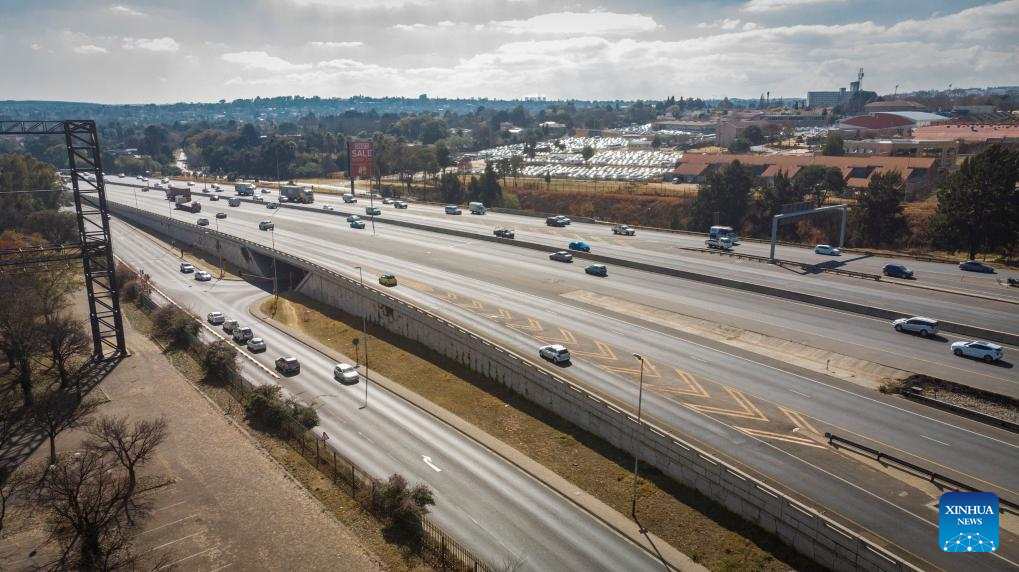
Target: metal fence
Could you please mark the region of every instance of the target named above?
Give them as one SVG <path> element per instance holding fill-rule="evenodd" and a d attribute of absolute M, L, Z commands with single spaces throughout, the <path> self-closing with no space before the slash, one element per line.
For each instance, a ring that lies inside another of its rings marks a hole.
<path fill-rule="evenodd" d="M 349 496 L 359 503 L 361 507 L 380 519 L 384 519 L 379 494 L 383 483 L 360 468 L 353 462 L 327 445 L 320 435 L 306 428 L 290 415 L 283 415 L 280 430 L 275 434 L 282 438 L 297 451 L 322 474 L 331 479 L 333 484 L 348 489 Z M 423 518 L 420 541 L 407 546 L 432 567 L 444 572 L 495 572 L 494 568 L 482 561 L 470 550 L 454 539 L 427 518 Z M 244 404 L 252 388 L 236 368 L 222 386 L 238 403 Z M 148 312 L 160 307 L 147 293 L 141 292 L 137 300 L 140 307 Z M 187 350 L 197 361 L 202 357 L 198 348 L 192 347 Z"/>

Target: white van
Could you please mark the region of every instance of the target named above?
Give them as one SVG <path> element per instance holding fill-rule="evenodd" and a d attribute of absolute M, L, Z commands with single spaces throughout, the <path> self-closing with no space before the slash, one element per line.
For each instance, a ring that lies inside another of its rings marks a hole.
<path fill-rule="evenodd" d="M 480 202 L 470 202 L 468 206 L 471 214 L 484 215 L 486 212 L 486 207 Z"/>
<path fill-rule="evenodd" d="M 357 199 L 351 194 L 344 194 L 342 198 L 343 198 L 344 203 L 356 203 Z"/>

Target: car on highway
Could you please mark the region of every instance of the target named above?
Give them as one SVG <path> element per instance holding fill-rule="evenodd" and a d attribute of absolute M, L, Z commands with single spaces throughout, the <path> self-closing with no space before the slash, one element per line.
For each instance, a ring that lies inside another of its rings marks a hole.
<path fill-rule="evenodd" d="M 326 211 L 333 211 L 335 210 L 333 206 L 327 204 L 323 204 L 322 209 Z"/>
<path fill-rule="evenodd" d="M 970 261 L 961 262 L 958 266 L 960 270 L 972 272 L 985 273 L 995 273 L 995 269 L 991 266 L 975 260 L 968 260 Z"/>
<path fill-rule="evenodd" d="M 357 201 L 356 197 L 350 194 L 344 194 L 342 198 L 345 204 L 346 203 L 356 203 Z"/>
<path fill-rule="evenodd" d="M 219 201 L 220 199 L 220 197 L 216 195 L 212 195 L 209 199 L 211 201 Z"/>
<path fill-rule="evenodd" d="M 169 184 L 170 182 L 169 178 L 163 177 L 160 182 L 164 184 Z"/>
<path fill-rule="evenodd" d="M 257 337 L 251 339 L 246 342 L 246 346 L 249 351 L 253 353 L 262 352 L 266 351 L 267 347 L 263 339 Z"/>
<path fill-rule="evenodd" d="M 220 219 L 226 219 L 227 217 L 227 213 L 223 212 L 218 212 L 217 214 L 216 212 L 215 218 Z"/>
<path fill-rule="evenodd" d="M 246 326 L 237 326 L 232 329 L 231 334 L 235 342 L 244 343 L 253 338 L 253 332 L 251 328 Z"/>
<path fill-rule="evenodd" d="M 556 218 L 565 226 L 571 224 L 571 219 L 563 215 L 558 215 Z"/>
<path fill-rule="evenodd" d="M 355 367 L 349 364 L 344 363 L 340 363 L 335 365 L 333 373 L 335 380 L 340 382 L 350 384 L 359 382 L 359 375 Z"/>
<path fill-rule="evenodd" d="M 513 230 L 509 229 L 497 229 L 493 231 L 494 236 L 504 238 L 511 239 L 515 238 L 515 234 Z"/>
<path fill-rule="evenodd" d="M 445 214 L 454 215 L 461 215 L 462 213 L 461 209 L 455 205 L 445 205 L 444 210 Z"/>
<path fill-rule="evenodd" d="M 222 190 L 221 186 L 219 184 L 215 183 L 214 182 L 211 186 L 212 189 L 217 192 L 221 192 Z"/>
<path fill-rule="evenodd" d="M 225 320 L 225 316 L 222 312 L 214 311 L 207 314 L 207 320 L 210 324 L 215 325 L 223 324 Z"/>
<path fill-rule="evenodd" d="M 570 263 L 573 262 L 573 255 L 566 251 L 558 251 L 549 255 L 550 260 Z"/>
<path fill-rule="evenodd" d="M 569 362 L 571 358 L 569 351 L 563 345 L 557 344 L 552 345 L 547 345 L 539 347 L 539 356 L 554 363 L 560 363 Z"/>
<path fill-rule="evenodd" d="M 211 281 L 212 277 L 210 273 L 206 271 L 196 271 L 194 280 L 199 281 Z"/>
<path fill-rule="evenodd" d="M 296 357 L 289 356 L 282 356 L 275 361 L 275 369 L 285 375 L 295 375 L 300 373 L 300 364 Z"/>
<path fill-rule="evenodd" d="M 914 271 L 902 264 L 886 264 L 882 269 L 882 273 L 886 276 L 899 278 L 910 279 L 914 278 Z"/>
<path fill-rule="evenodd" d="M 612 230 L 613 234 L 619 235 L 630 236 L 634 236 L 636 231 L 631 226 L 624 225 L 613 226 Z"/>
<path fill-rule="evenodd" d="M 569 243 L 568 247 L 570 250 L 574 250 L 582 252 L 590 252 L 590 248 L 589 244 L 583 241 L 574 241 Z"/>
<path fill-rule="evenodd" d="M 360 216 L 355 214 L 351 214 L 346 217 L 346 221 L 349 223 L 360 220 Z"/>
<path fill-rule="evenodd" d="M 556 216 L 546 217 L 546 226 L 561 227 L 567 226 L 565 222 L 563 222 L 561 218 Z"/>
<path fill-rule="evenodd" d="M 192 181 L 188 181 L 187 184 L 188 187 L 192 187 L 194 186 L 194 182 Z"/>
<path fill-rule="evenodd" d="M 365 222 L 359 219 L 360 220 L 355 220 L 350 223 L 350 227 L 356 229 L 364 229 L 366 225 L 365 226 Z"/>
<path fill-rule="evenodd" d="M 189 263 L 181 263 L 180 266 L 180 272 L 185 273 L 190 273 L 195 271 L 195 269 L 193 265 Z"/>
<path fill-rule="evenodd" d="M 241 200 L 236 197 L 232 197 L 228 199 L 228 206 L 233 207 L 239 207 L 241 204 Z"/>
<path fill-rule="evenodd" d="M 226 319 L 222 324 L 222 328 L 225 332 L 230 333 L 238 326 L 238 321 L 233 319 Z"/>
<path fill-rule="evenodd" d="M 256 196 L 252 199 L 256 202 L 264 202 L 264 198 L 260 196 Z"/>
<path fill-rule="evenodd" d="M 817 254 L 835 256 L 841 256 L 841 250 L 832 246 L 824 244 L 820 244 L 815 246 L 814 252 Z"/>
<path fill-rule="evenodd" d="M 365 210 L 366 214 L 372 216 L 376 216 L 381 215 L 381 210 L 377 207 L 366 207 Z"/>
<path fill-rule="evenodd" d="M 394 203 L 392 202 L 394 202 L 392 198 L 387 197 L 383 199 L 383 204 L 389 205 Z"/>
<path fill-rule="evenodd" d="M 199 226 L 208 226 L 210 223 L 209 219 L 204 217 L 202 218 L 197 219 L 196 224 Z"/>
<path fill-rule="evenodd" d="M 983 360 L 987 363 L 991 363 L 1002 359 L 1003 355 L 1003 348 L 999 345 L 984 341 L 962 341 L 951 343 L 951 348 L 954 355 L 962 357 L 969 357 Z"/>
<path fill-rule="evenodd" d="M 279 208 L 279 204 L 275 202 L 268 202 L 270 203 L 266 203 L 266 208 L 269 209 L 275 209 Z"/>
<path fill-rule="evenodd" d="M 903 332 L 916 333 L 923 337 L 929 337 L 937 334 L 939 329 L 939 322 L 931 318 L 919 316 L 915 317 L 897 319 L 892 322 L 894 329 L 898 332 Z"/>
<path fill-rule="evenodd" d="M 267 189 L 264 188 L 260 189 L 260 191 L 262 194 L 267 194 L 271 192 Z"/>
<path fill-rule="evenodd" d="M 149 182 L 149 181 L 148 177 L 143 177 L 140 179 L 144 182 Z"/>
<path fill-rule="evenodd" d="M 265 230 L 274 230 L 274 223 L 270 221 L 260 221 L 259 224 L 259 229 L 264 231 Z"/>
<path fill-rule="evenodd" d="M 119 173 L 118 177 L 121 178 L 125 178 L 125 173 Z"/>
<path fill-rule="evenodd" d="M 406 202 L 402 201 L 394 201 L 393 206 L 397 209 L 406 209 L 408 208 L 408 204 Z"/>
<path fill-rule="evenodd" d="M 585 270 L 586 273 L 592 275 L 604 277 L 607 277 L 607 269 L 605 265 L 599 264 L 593 264 L 586 267 Z"/>
<path fill-rule="evenodd" d="M 395 275 L 391 274 L 386 274 L 379 277 L 379 284 L 386 286 L 397 286 L 397 279 Z"/>

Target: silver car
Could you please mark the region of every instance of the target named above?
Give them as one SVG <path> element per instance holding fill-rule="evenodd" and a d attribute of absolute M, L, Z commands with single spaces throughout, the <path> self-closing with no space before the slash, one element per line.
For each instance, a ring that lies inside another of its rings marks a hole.
<path fill-rule="evenodd" d="M 1003 348 L 999 345 L 984 341 L 960 341 L 952 344 L 951 349 L 956 356 L 977 358 L 989 363 L 1001 360 L 1003 356 Z"/>
<path fill-rule="evenodd" d="M 571 253 L 564 251 L 558 251 L 549 255 L 550 260 L 552 260 L 569 263 L 573 261 L 573 256 Z"/>
<path fill-rule="evenodd" d="M 923 337 L 929 337 L 937 334 L 939 329 L 939 322 L 931 318 L 923 317 L 913 317 L 909 318 L 902 318 L 892 321 L 895 331 L 904 332 L 916 333 Z"/>
<path fill-rule="evenodd" d="M 539 350 L 539 356 L 554 363 L 558 363 L 569 362 L 571 359 L 568 349 L 561 345 L 557 344 L 553 345 L 540 346 Z"/>
<path fill-rule="evenodd" d="M 246 345 L 247 349 L 253 353 L 257 352 L 261 352 L 266 350 L 266 345 L 263 339 L 258 337 L 247 340 Z"/>
<path fill-rule="evenodd" d="M 334 371 L 334 379 L 342 383 L 357 383 L 359 379 L 359 375 L 355 367 L 345 363 L 335 364 Z"/>
<path fill-rule="evenodd" d="M 217 325 L 223 324 L 225 320 L 225 316 L 222 312 L 214 311 L 207 314 L 207 319 L 210 324 Z"/>

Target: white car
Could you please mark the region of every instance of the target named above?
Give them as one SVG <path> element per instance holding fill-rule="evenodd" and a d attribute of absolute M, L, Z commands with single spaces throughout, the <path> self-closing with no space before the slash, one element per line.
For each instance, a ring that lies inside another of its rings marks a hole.
<path fill-rule="evenodd" d="M 333 211 L 334 209 L 334 207 L 330 205 L 326 204 L 324 204 L 322 208 L 326 211 Z"/>
<path fill-rule="evenodd" d="M 222 312 L 214 311 L 207 314 L 207 320 L 210 324 L 217 325 L 223 324 L 225 321 L 225 316 Z"/>
<path fill-rule="evenodd" d="M 353 215 L 353 214 L 347 216 L 346 220 L 348 223 L 352 223 L 360 220 L 360 216 L 358 215 Z"/>
<path fill-rule="evenodd" d="M 553 345 L 540 346 L 539 350 L 539 356 L 554 363 L 570 362 L 571 358 L 568 349 L 561 345 L 557 344 Z"/>
<path fill-rule="evenodd" d="M 187 185 L 188 187 L 192 187 L 194 186 L 194 182 L 192 181 L 188 181 Z"/>
<path fill-rule="evenodd" d="M 334 371 L 334 379 L 343 383 L 356 383 L 359 379 L 359 375 L 355 367 L 345 363 L 335 364 Z"/>
<path fill-rule="evenodd" d="M 180 272 L 185 273 L 190 273 L 195 271 L 195 269 L 193 265 L 189 263 L 181 263 L 180 266 Z"/>
<path fill-rule="evenodd" d="M 247 349 L 252 352 L 261 352 L 267 350 L 266 345 L 263 339 L 258 337 L 247 340 L 246 345 Z"/>
<path fill-rule="evenodd" d="M 841 256 L 841 249 L 830 246 L 830 245 L 821 244 L 815 246 L 814 252 L 817 254 L 835 256 Z"/>
<path fill-rule="evenodd" d="M 916 317 L 895 319 L 892 323 L 896 332 L 906 332 L 917 333 L 922 337 L 926 337 L 936 335 L 939 329 L 939 322 L 931 318 L 923 317 Z"/>
<path fill-rule="evenodd" d="M 1001 360 L 1003 356 L 1003 348 L 999 345 L 984 341 L 960 341 L 952 344 L 951 349 L 956 356 L 977 358 L 989 363 L 996 361 Z"/>
<path fill-rule="evenodd" d="M 206 271 L 196 271 L 194 280 L 199 281 L 211 281 L 212 277 L 210 273 Z"/>

